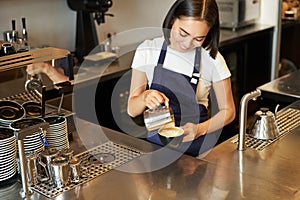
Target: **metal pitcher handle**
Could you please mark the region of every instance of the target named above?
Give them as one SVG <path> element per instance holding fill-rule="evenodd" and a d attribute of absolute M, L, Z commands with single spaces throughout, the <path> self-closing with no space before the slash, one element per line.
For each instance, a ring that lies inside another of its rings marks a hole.
<path fill-rule="evenodd" d="M 39 159 L 38 158 L 38 163 L 43 167 L 46 174 L 46 177 L 45 178 L 41 178 L 39 174 L 39 177 L 40 181 L 43 182 L 50 180 L 50 177 L 46 164 L 44 163 Z"/>

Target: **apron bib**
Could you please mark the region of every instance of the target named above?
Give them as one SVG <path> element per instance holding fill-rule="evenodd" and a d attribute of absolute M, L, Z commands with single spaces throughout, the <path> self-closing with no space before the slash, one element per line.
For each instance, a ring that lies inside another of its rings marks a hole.
<path fill-rule="evenodd" d="M 193 74 L 192 78 L 182 74 L 163 68 L 163 65 L 165 58 L 167 50 L 167 46 L 165 42 L 162 47 L 157 65 L 154 70 L 153 80 L 150 89 L 154 89 L 159 91 L 165 94 L 170 100 L 169 105 L 172 109 L 174 116 L 176 126 L 182 126 L 188 122 L 195 123 L 199 123 L 204 121 L 208 119 L 207 110 L 205 106 L 197 103 L 196 96 L 196 90 L 199 77 L 200 68 L 201 50 L 200 48 L 196 48 L 195 53 L 195 58 Z M 177 149 L 184 152 L 189 155 L 196 156 L 200 154 L 200 149 L 204 140 L 205 136 L 201 136 L 196 139 L 190 142 L 183 142 Z M 159 139 L 158 131 L 148 132 L 148 136 L 147 140 L 157 144 L 162 145 Z M 208 150 L 207 148 L 204 149 Z"/>

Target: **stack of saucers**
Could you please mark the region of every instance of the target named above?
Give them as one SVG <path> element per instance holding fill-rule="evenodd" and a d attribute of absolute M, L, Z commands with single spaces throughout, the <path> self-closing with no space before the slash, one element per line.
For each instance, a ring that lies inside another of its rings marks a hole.
<path fill-rule="evenodd" d="M 14 135 L 13 130 L 6 127 L 0 127 L 0 181 L 8 180 L 16 174 L 16 147 L 16 141 Z"/>
<path fill-rule="evenodd" d="M 24 148 L 25 154 L 30 154 L 34 152 L 37 153 L 39 153 L 44 150 L 44 146 L 43 141 L 45 141 L 46 132 L 44 131 L 38 131 L 40 132 L 33 133 L 30 135 L 26 136 L 24 140 L 23 139 L 24 144 Z M 31 126 L 45 122 L 45 120 L 41 118 L 28 118 L 24 119 L 18 120 L 10 124 L 10 126 L 13 130 L 18 131 Z"/>
<path fill-rule="evenodd" d="M 50 123 L 49 124 L 49 128 L 47 129 L 47 133 L 46 133 L 48 141 L 48 144 L 50 148 L 63 149 L 65 149 L 69 148 L 68 132 L 67 127 L 67 121 L 65 117 L 61 116 L 49 116 L 44 118 L 46 122 Z"/>
<path fill-rule="evenodd" d="M 25 117 L 25 110 L 23 106 L 18 103 L 13 101 L 3 100 L 1 101 L 0 102 L 0 126 L 7 127 L 9 127 L 10 123 L 11 123 L 17 120 L 21 119 Z"/>
<path fill-rule="evenodd" d="M 29 101 L 22 104 L 22 106 L 24 107 L 26 114 L 27 119 L 29 117 L 41 117 L 42 113 L 42 108 L 41 103 L 32 101 Z"/>

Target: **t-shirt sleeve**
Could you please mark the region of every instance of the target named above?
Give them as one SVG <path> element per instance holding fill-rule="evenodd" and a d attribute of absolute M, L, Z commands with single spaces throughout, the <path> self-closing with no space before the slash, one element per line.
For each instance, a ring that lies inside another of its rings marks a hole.
<path fill-rule="evenodd" d="M 230 77 L 231 75 L 230 71 L 223 56 L 218 52 L 218 53 L 215 60 L 215 66 L 213 75 L 212 80 L 213 82 L 217 82 L 225 79 Z"/>
<path fill-rule="evenodd" d="M 133 69 L 135 69 L 145 72 L 146 57 L 145 56 L 143 49 L 141 45 L 139 45 L 135 52 L 133 59 L 133 61 L 131 67 Z"/>
<path fill-rule="evenodd" d="M 158 52 L 161 50 L 157 48 L 157 46 L 156 41 L 148 40 L 146 40 L 138 46 L 135 53 L 131 67 L 132 69 L 136 69 L 145 72 L 150 69 L 148 68 L 151 66 L 155 66 L 158 58 Z"/>

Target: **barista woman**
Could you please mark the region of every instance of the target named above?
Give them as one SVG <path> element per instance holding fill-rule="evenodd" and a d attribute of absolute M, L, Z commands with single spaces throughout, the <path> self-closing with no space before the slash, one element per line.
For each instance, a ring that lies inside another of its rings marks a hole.
<path fill-rule="evenodd" d="M 167 14 L 163 24 L 163 30 L 164 36 L 145 41 L 137 48 L 132 65 L 132 76 L 129 100 L 128 101 L 128 114 L 133 117 L 140 115 L 147 108 L 153 109 L 164 103 L 169 105 L 173 110 L 176 126 L 181 126 L 184 130 L 184 137 L 183 142 L 179 148 L 188 154 L 196 156 L 203 152 L 204 146 L 211 148 L 216 144 L 207 144 L 205 137 L 210 137 L 210 133 L 215 131 L 230 123 L 235 117 L 235 107 L 233 99 L 231 87 L 230 72 L 222 56 L 218 51 L 219 35 L 219 19 L 218 8 L 215 0 L 177 0 L 172 6 Z M 217 100 L 218 111 L 208 120 L 208 95 L 211 88 L 213 89 Z M 150 132 L 147 140 L 160 144 L 157 132 Z"/>

